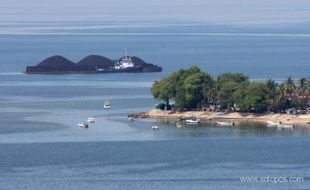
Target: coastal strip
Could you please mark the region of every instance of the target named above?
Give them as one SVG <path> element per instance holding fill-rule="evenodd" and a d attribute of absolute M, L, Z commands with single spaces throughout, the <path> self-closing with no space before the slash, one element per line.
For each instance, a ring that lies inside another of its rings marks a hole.
<path fill-rule="evenodd" d="M 163 119 L 175 121 L 183 117 L 194 117 L 206 122 L 211 120 L 216 121 L 226 120 L 233 121 L 259 122 L 265 122 L 270 121 L 286 123 L 290 123 L 304 126 L 306 125 L 310 125 L 310 114 L 300 115 L 295 115 L 275 113 L 258 114 L 250 113 L 231 112 L 229 113 L 218 112 L 196 111 L 188 111 L 182 112 L 159 110 L 154 109 L 147 112 L 132 113 L 128 115 L 128 117 L 139 118 L 144 118 Z"/>

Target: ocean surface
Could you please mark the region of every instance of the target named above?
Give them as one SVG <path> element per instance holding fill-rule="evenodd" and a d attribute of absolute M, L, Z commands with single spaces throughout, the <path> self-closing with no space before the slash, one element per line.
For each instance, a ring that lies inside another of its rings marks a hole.
<path fill-rule="evenodd" d="M 242 123 L 233 128 L 217 126 L 213 123 L 202 125 L 177 128 L 173 122 L 145 119 L 131 122 L 127 120 L 127 113 L 151 110 L 156 102 L 150 92 L 151 83 L 178 69 L 197 65 L 214 76 L 224 72 L 244 72 L 254 80 L 264 80 L 270 78 L 283 81 L 289 74 L 296 79 L 309 76 L 310 64 L 310 29 L 307 25 L 289 26 L 278 26 L 242 27 L 190 24 L 181 23 L 176 25 L 163 24 L 147 25 L 128 25 L 111 23 L 26 23 L 22 24 L 0 23 L 0 189 L 45 189 L 49 190 L 68 189 L 170 189 L 308 189 L 310 185 L 310 127 L 298 126 L 293 130 L 279 130 L 267 127 L 262 123 Z M 122 57 L 124 48 L 128 49 L 130 55 L 138 56 L 147 61 L 163 66 L 163 73 L 70 75 L 24 75 L 26 65 L 34 65 L 49 56 L 57 54 L 62 55 L 75 62 L 90 54 L 99 54 L 114 59 Z M 240 177 L 303 177 L 303 182 L 241 182 Z M 93 115 L 97 121 L 88 129 L 77 128 L 77 124 Z M 112 107 L 109 111 L 103 109 L 104 99 L 110 100 Z M 150 129 L 155 123 L 160 128 L 157 132 Z"/>

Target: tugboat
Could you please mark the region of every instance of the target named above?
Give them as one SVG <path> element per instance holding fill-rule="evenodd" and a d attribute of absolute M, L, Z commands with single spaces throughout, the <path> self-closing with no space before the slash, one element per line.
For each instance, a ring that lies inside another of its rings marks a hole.
<path fill-rule="evenodd" d="M 111 105 L 109 101 L 107 100 L 105 100 L 104 105 L 104 109 L 110 109 L 111 107 Z"/>
<path fill-rule="evenodd" d="M 116 65 L 115 64 L 115 69 L 123 69 L 135 67 L 135 65 L 130 56 L 128 56 L 127 50 L 125 47 L 125 55 L 120 62 Z"/>
<path fill-rule="evenodd" d="M 113 69 L 116 71 L 121 72 L 142 72 L 142 67 L 135 64 L 131 56 L 128 56 L 127 50 L 125 47 L 125 54 L 123 58 L 119 61 L 116 62 Z"/>

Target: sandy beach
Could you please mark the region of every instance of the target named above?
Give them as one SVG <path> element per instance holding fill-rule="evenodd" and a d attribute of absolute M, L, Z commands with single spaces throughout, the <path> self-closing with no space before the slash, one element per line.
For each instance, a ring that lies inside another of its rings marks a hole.
<path fill-rule="evenodd" d="M 179 112 L 167 111 L 157 110 L 153 109 L 152 111 L 133 114 L 134 117 L 154 118 L 157 119 L 167 119 L 176 120 L 182 117 L 194 117 L 199 118 L 203 121 L 213 120 L 216 121 L 224 120 L 237 121 L 243 121 L 264 122 L 271 121 L 278 122 L 295 124 L 302 125 L 310 125 L 310 114 L 298 115 L 292 115 L 275 113 L 263 114 L 241 113 L 236 112 L 230 113 L 217 112 L 195 111 Z"/>

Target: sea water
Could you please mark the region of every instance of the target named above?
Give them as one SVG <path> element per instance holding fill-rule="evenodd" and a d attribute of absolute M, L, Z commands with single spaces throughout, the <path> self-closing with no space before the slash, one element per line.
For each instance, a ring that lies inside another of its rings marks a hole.
<path fill-rule="evenodd" d="M 38 31 L 34 22 L 28 28 L 35 27 L 29 32 L 15 27 L 12 34 L 3 33 L 0 38 L 0 189 L 189 189 L 305 189 L 309 187 L 310 163 L 309 141 L 310 128 L 298 126 L 295 130 L 281 130 L 266 127 L 264 123 L 243 123 L 234 127 L 220 127 L 210 123 L 203 125 L 176 128 L 175 123 L 149 119 L 143 120 L 128 121 L 127 113 L 151 110 L 157 101 L 153 99 L 150 90 L 153 81 L 161 78 L 180 68 L 185 68 L 195 65 L 215 76 L 223 72 L 243 72 L 254 80 L 264 80 L 270 78 L 283 81 L 289 74 L 297 78 L 309 76 L 310 38 L 307 26 L 292 27 L 294 26 L 246 28 L 226 26 L 192 25 L 140 27 L 136 28 L 104 28 L 77 30 L 73 28 L 59 31 L 59 27 L 52 32 Z M 23 73 L 27 65 L 34 65 L 49 56 L 59 54 L 75 62 L 90 54 L 98 54 L 114 59 L 122 57 L 124 48 L 128 49 L 129 55 L 139 56 L 146 61 L 162 66 L 164 70 L 160 73 L 137 73 L 78 75 L 27 75 Z M 260 182 L 241 182 L 240 177 L 303 177 L 303 182 L 290 183 Z M 91 116 L 95 117 L 97 122 L 88 129 L 77 128 L 78 123 L 86 120 Z M 103 103 L 107 98 L 111 103 L 111 110 L 103 110 Z M 158 131 L 150 130 L 154 124 L 160 126 Z"/>

